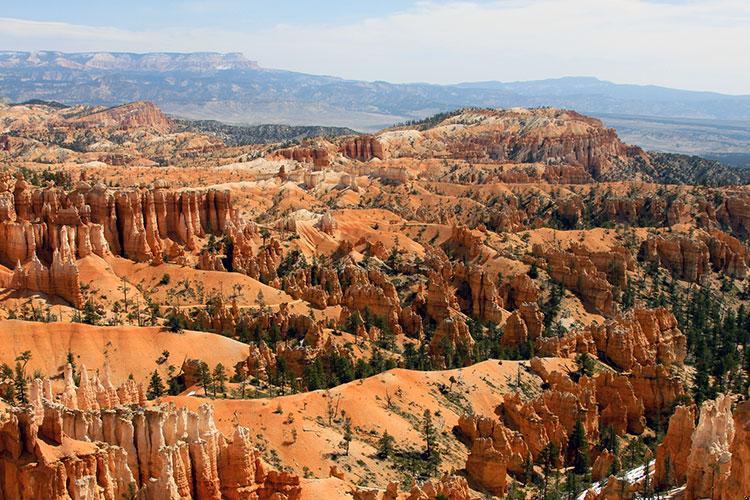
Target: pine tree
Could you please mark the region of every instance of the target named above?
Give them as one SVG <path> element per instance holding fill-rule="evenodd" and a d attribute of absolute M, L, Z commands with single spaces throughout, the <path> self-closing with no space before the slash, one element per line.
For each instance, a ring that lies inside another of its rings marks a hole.
<path fill-rule="evenodd" d="M 23 352 L 15 358 L 16 363 L 15 368 L 14 385 L 16 398 L 19 403 L 24 404 L 28 403 L 27 389 L 28 383 L 26 375 L 26 367 L 32 356 L 29 350 Z"/>
<path fill-rule="evenodd" d="M 176 375 L 176 367 L 173 365 L 168 365 L 168 393 L 171 395 L 178 395 L 183 389 Z"/>
<path fill-rule="evenodd" d="M 15 374 L 13 380 L 15 398 L 19 404 L 28 404 L 27 389 L 27 380 L 24 373 L 21 362 L 17 362 L 15 366 Z"/>
<path fill-rule="evenodd" d="M 624 291 L 622 295 L 621 304 L 624 311 L 631 309 L 634 305 L 635 299 L 635 293 L 631 282 L 628 280 Z"/>
<path fill-rule="evenodd" d="M 567 454 L 569 465 L 572 465 L 576 474 L 583 474 L 587 472 L 589 465 L 588 443 L 586 437 L 586 433 L 581 419 L 577 417 L 574 428 L 569 437 Z"/>
<path fill-rule="evenodd" d="M 344 433 L 341 441 L 339 447 L 343 450 L 345 455 L 349 455 L 350 444 L 353 438 L 352 434 L 351 423 L 351 419 L 347 416 L 344 421 Z"/>
<path fill-rule="evenodd" d="M 81 321 L 86 324 L 95 325 L 100 321 L 101 317 L 91 299 L 89 299 L 84 305 L 83 311 L 83 315 Z"/>
<path fill-rule="evenodd" d="M 556 444 L 550 441 L 541 451 L 538 457 L 543 469 L 544 480 L 543 487 L 543 498 L 546 499 L 549 485 L 549 480 L 554 470 L 555 462 L 558 460 L 559 450 Z"/>
<path fill-rule="evenodd" d="M 173 310 L 167 315 L 164 327 L 167 331 L 174 333 L 181 333 L 183 329 L 183 322 L 176 312 Z"/>
<path fill-rule="evenodd" d="M 154 370 L 151 376 L 147 393 L 147 399 L 155 399 L 164 395 L 165 389 L 164 385 L 160 376 L 157 370 Z"/>
<path fill-rule="evenodd" d="M 208 366 L 204 361 L 200 361 L 198 369 L 198 385 L 204 388 L 204 396 L 208 396 L 208 391 L 212 384 L 212 378 L 210 370 Z"/>
<path fill-rule="evenodd" d="M 429 409 L 424 409 L 422 427 L 424 442 L 425 440 L 425 449 L 424 454 L 429 460 L 437 456 L 436 441 L 436 430 L 432 420 L 432 415 Z"/>
<path fill-rule="evenodd" d="M 538 269 L 536 264 L 534 261 L 530 267 L 530 268 L 527 274 L 532 279 L 537 279 L 538 277 Z"/>
<path fill-rule="evenodd" d="M 222 363 L 218 363 L 214 369 L 212 376 L 214 384 L 213 388 L 214 396 L 215 398 L 218 389 L 222 394 L 226 394 L 226 387 L 225 383 L 227 379 L 226 371 Z"/>
<path fill-rule="evenodd" d="M 15 384 L 6 384 L 1 397 L 11 404 L 15 403 Z M 0 364 L 0 380 L 14 380 L 14 373 L 12 369 L 6 363 Z"/>
<path fill-rule="evenodd" d="M 575 499 L 577 496 L 581 488 L 579 479 L 572 469 L 568 474 L 564 487 L 564 490 L 567 495 L 567 499 Z"/>
<path fill-rule="evenodd" d="M 386 430 L 381 437 L 378 442 L 377 449 L 377 457 L 382 460 L 388 458 L 393 452 L 393 447 L 395 440 Z"/>
<path fill-rule="evenodd" d="M 312 363 L 306 366 L 303 371 L 303 380 L 308 390 L 312 391 L 326 388 L 325 374 L 323 368 L 322 362 L 320 358 L 316 358 Z"/>

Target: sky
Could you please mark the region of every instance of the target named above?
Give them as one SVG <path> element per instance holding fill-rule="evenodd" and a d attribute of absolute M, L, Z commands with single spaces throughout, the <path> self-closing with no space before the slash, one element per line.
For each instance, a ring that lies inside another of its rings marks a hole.
<path fill-rule="evenodd" d="M 449 83 L 491 80 L 514 81 L 588 75 L 620 83 L 652 84 L 678 88 L 750 95 L 750 0 L 514 0 L 456 1 L 330 0 L 313 2 L 301 0 L 214 0 L 133 0 L 125 1 L 37 0 L 16 3 L 4 0 L 0 16 L 0 50 L 119 51 L 141 52 L 160 51 L 190 52 L 195 51 L 241 52 L 265 67 L 373 81 Z"/>

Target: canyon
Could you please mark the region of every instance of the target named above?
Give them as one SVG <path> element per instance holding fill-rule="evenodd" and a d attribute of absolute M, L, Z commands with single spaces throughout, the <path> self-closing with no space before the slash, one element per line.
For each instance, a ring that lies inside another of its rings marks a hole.
<path fill-rule="evenodd" d="M 227 144 L 220 134 L 186 128 L 151 103 L 142 101 L 110 107 L 37 102 L 0 106 L 0 476 L 0 499 L 53 498 L 466 499 L 486 496 L 544 498 L 565 494 L 593 500 L 658 494 L 666 498 L 737 498 L 750 493 L 748 379 L 750 190 L 738 183 L 671 182 L 660 158 L 623 142 L 597 119 L 569 110 L 467 108 L 367 134 L 310 137 L 290 143 Z"/>

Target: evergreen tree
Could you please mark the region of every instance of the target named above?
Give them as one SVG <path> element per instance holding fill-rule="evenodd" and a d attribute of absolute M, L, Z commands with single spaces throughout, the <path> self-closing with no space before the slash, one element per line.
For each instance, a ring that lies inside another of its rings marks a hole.
<path fill-rule="evenodd" d="M 204 389 L 204 395 L 207 396 L 209 388 L 211 388 L 212 384 L 212 378 L 210 370 L 208 366 L 205 362 L 201 361 L 200 360 L 198 370 L 198 385 Z"/>
<path fill-rule="evenodd" d="M 15 397 L 20 404 L 28 404 L 28 397 L 27 393 L 28 381 L 26 374 L 26 367 L 32 356 L 29 350 L 23 352 L 15 358 L 16 363 L 15 368 L 14 383 Z"/>
<path fill-rule="evenodd" d="M 344 431 L 343 435 L 342 440 L 338 446 L 343 450 L 345 455 L 349 455 L 350 444 L 353 438 L 352 434 L 351 423 L 351 419 L 347 416 L 344 421 Z"/>
<path fill-rule="evenodd" d="M 581 419 L 577 417 L 574 428 L 569 437 L 568 443 L 567 456 L 569 465 L 573 466 L 575 474 L 583 474 L 588 471 L 589 463 L 589 456 L 588 443 L 586 437 L 586 433 Z"/>
<path fill-rule="evenodd" d="M 147 393 L 147 399 L 155 399 L 164 395 L 165 389 L 164 385 L 160 376 L 157 370 L 154 370 L 151 376 Z"/>
<path fill-rule="evenodd" d="M 81 321 L 86 324 L 96 325 L 100 322 L 101 316 L 98 312 L 95 305 L 90 298 L 84 305 Z"/>
<path fill-rule="evenodd" d="M 577 374 L 578 378 L 584 375 L 591 378 L 594 374 L 595 367 L 596 365 L 594 359 L 586 353 L 581 353 L 577 355 L 575 360 L 578 365 L 578 369 Z"/>
<path fill-rule="evenodd" d="M 312 391 L 326 388 L 325 375 L 322 362 L 320 358 L 317 358 L 310 364 L 306 366 L 303 371 L 303 380 L 308 390 Z"/>
<path fill-rule="evenodd" d="M 566 494 L 566 498 L 572 500 L 576 498 L 581 488 L 579 478 L 573 470 L 569 470 L 564 487 L 564 491 Z"/>
<path fill-rule="evenodd" d="M 624 291 L 622 295 L 621 303 L 623 311 L 627 311 L 633 307 L 635 302 L 635 292 L 633 288 L 632 284 L 630 280 L 628 280 Z"/>
<path fill-rule="evenodd" d="M 178 379 L 176 375 L 176 367 L 173 365 L 169 365 L 168 370 L 168 393 L 171 395 L 177 395 L 182 392 L 183 388 Z"/>
<path fill-rule="evenodd" d="M 437 456 L 438 454 L 436 446 L 436 430 L 432 420 L 432 415 L 429 409 L 425 409 L 423 416 L 422 426 L 423 438 L 425 442 L 425 448 L 424 455 L 429 459 Z"/>
<path fill-rule="evenodd" d="M 217 390 L 221 392 L 222 394 L 226 394 L 226 387 L 225 383 L 227 379 L 226 371 L 222 363 L 218 363 L 215 367 L 212 374 L 212 378 L 214 383 L 213 386 L 214 397 L 216 397 Z"/>
<path fill-rule="evenodd" d="M 6 384 L 5 388 L 1 397 L 11 404 L 15 403 L 15 384 Z M 12 369 L 6 363 L 0 364 L 0 380 L 14 380 L 14 373 Z"/>
<path fill-rule="evenodd" d="M 13 378 L 14 394 L 16 399 L 19 404 L 28 404 L 27 387 L 28 383 L 21 363 L 17 362 L 15 366 L 15 374 Z"/>
<path fill-rule="evenodd" d="M 388 458 L 393 452 L 393 448 L 395 440 L 386 430 L 381 437 L 378 442 L 377 449 L 377 457 L 382 460 Z"/>
<path fill-rule="evenodd" d="M 529 270 L 527 274 L 532 279 L 537 279 L 539 274 L 538 275 L 538 270 L 537 266 L 535 262 L 534 261 L 531 265 Z"/>
<path fill-rule="evenodd" d="M 538 458 L 540 463 L 541 463 L 544 477 L 543 482 L 543 498 L 547 499 L 549 483 L 550 478 L 554 471 L 555 462 L 558 460 L 559 450 L 556 444 L 550 441 L 541 451 Z"/>
<path fill-rule="evenodd" d="M 164 328 L 168 331 L 174 333 L 181 333 L 184 328 L 183 321 L 175 311 L 171 310 L 168 314 L 166 318 Z"/>

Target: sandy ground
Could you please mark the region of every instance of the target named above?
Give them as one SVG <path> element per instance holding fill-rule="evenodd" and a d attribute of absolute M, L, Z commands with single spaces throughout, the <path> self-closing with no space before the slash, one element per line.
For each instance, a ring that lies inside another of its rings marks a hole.
<path fill-rule="evenodd" d="M 169 363 L 180 367 L 185 358 L 200 358 L 211 366 L 221 362 L 232 374 L 232 367 L 247 357 L 248 345 L 216 334 L 186 331 L 180 334 L 167 332 L 155 327 L 104 327 L 73 323 L 40 323 L 15 320 L 0 321 L 0 362 L 13 366 L 15 358 L 23 351 L 31 351 L 32 358 L 27 367 L 27 372 L 32 374 L 38 369 L 43 375 L 52 376 L 61 373 L 69 352 L 73 353 L 79 366 L 83 364 L 91 371 L 102 369 L 106 355 L 109 359 L 114 385 L 122 384 L 131 373 L 137 382 L 145 382 L 149 374 L 157 368 L 156 361 L 166 349 L 170 354 Z M 159 369 L 165 371 L 165 366 Z"/>
<path fill-rule="evenodd" d="M 270 463 L 288 468 L 301 475 L 307 473 L 319 478 L 328 478 L 330 465 L 338 465 L 353 482 L 364 481 L 384 488 L 389 481 L 402 479 L 400 472 L 375 457 L 375 445 L 385 430 L 395 437 L 398 447 L 419 450 L 423 445 L 420 424 L 424 410 L 429 409 L 440 434 L 439 439 L 444 459 L 443 470 L 461 469 L 469 451 L 450 434 L 460 415 L 471 411 L 492 416 L 504 393 L 514 390 L 516 377 L 538 389 L 542 380 L 527 371 L 528 362 L 489 360 L 463 369 L 425 372 L 396 369 L 362 380 L 342 385 L 328 391 L 317 391 L 265 399 L 231 400 L 184 396 L 165 398 L 178 405 L 194 409 L 207 402 L 213 405 L 218 429 L 229 435 L 236 421 L 252 430 L 256 444 Z M 343 435 L 342 416 L 351 418 L 354 437 L 349 456 L 334 458 Z M 569 365 L 570 360 L 552 358 L 544 360 L 549 370 Z"/>

